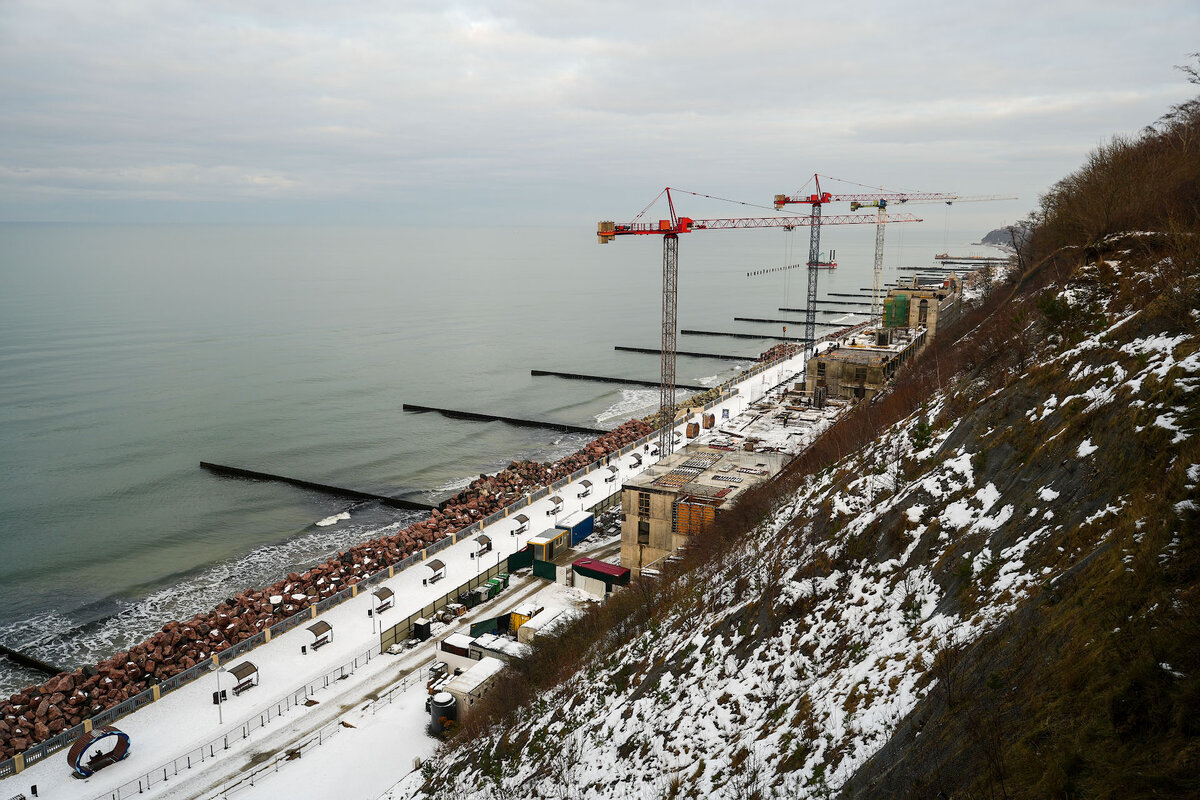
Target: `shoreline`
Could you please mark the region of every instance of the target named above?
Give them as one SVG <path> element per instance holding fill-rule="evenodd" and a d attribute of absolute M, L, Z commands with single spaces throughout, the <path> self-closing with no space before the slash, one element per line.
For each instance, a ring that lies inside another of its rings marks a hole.
<path fill-rule="evenodd" d="M 90 719 L 192 669 L 203 662 L 249 640 L 259 638 L 274 625 L 304 613 L 387 568 L 393 568 L 478 523 L 523 496 L 549 491 L 548 487 L 586 466 L 607 458 L 656 430 L 643 419 L 632 419 L 555 462 L 514 461 L 494 475 L 481 475 L 427 517 L 393 534 L 373 538 L 353 546 L 302 572 L 291 572 L 268 587 L 243 590 L 206 613 L 197 614 L 186 622 L 172 621 L 139 644 L 94 664 L 58 674 L 39 685 L 27 686 L 11 695 L 0 707 L 0 759 L 5 759 L 67 732 Z M 703 403 L 703 397 L 721 395 L 727 387 L 796 353 L 795 346 L 777 345 L 762 353 L 756 366 L 681 403 L 680 407 Z M 277 597 L 291 602 L 271 603 Z"/>

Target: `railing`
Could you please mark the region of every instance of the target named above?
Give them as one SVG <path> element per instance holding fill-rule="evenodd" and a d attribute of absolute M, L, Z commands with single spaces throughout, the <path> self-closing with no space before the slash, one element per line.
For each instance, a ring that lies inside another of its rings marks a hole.
<path fill-rule="evenodd" d="M 379 655 L 378 649 L 373 647 L 340 666 L 311 681 L 256 713 L 226 733 L 213 739 L 117 788 L 96 796 L 95 800 L 122 800 L 147 791 L 154 785 L 166 781 L 195 766 L 218 757 L 216 753 L 226 751 L 240 739 L 248 738 L 250 733 L 264 727 L 285 714 L 296 706 L 303 705 L 313 694 L 350 675 Z"/>
<path fill-rule="evenodd" d="M 276 754 L 268 761 L 247 772 L 240 773 L 238 778 L 225 782 L 218 788 L 204 796 L 204 800 L 216 800 L 216 798 L 229 798 L 245 788 L 253 787 L 273 774 L 293 760 L 299 758 L 312 749 L 322 745 L 342 729 L 341 721 L 333 721 L 296 745 Z M 374 714 L 382 706 L 389 705 L 404 692 L 425 679 L 421 669 L 415 669 L 403 678 L 400 682 L 378 698 L 369 702 L 362 710 Z"/>

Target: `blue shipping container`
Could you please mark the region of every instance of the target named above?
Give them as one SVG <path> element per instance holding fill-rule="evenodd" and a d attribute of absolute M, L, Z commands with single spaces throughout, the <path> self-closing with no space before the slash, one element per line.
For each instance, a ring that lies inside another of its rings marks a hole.
<path fill-rule="evenodd" d="M 582 511 L 567 517 L 556 525 L 557 528 L 569 531 L 569 541 L 571 547 L 579 542 L 589 537 L 594 532 L 594 514 Z"/>

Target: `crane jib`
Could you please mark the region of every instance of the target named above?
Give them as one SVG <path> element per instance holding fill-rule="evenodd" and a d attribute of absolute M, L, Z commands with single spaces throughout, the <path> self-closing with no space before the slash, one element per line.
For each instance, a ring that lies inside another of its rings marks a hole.
<path fill-rule="evenodd" d="M 630 235 L 662 235 L 686 233 L 696 230 L 743 229 L 778 227 L 797 227 L 811 225 L 812 215 L 789 217 L 706 219 L 694 219 L 682 217 L 674 224 L 669 220 L 662 220 L 657 223 L 628 223 L 624 224 L 600 223 L 607 228 L 599 231 L 603 236 Z M 876 224 L 876 215 L 848 215 L 827 215 L 821 218 L 821 225 L 860 224 Z M 889 218 L 889 222 L 921 222 L 919 218 L 908 215 L 896 215 Z"/>

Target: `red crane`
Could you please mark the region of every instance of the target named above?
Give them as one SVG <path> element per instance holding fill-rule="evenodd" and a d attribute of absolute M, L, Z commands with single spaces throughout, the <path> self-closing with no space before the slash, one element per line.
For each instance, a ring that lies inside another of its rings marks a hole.
<path fill-rule="evenodd" d="M 813 174 L 813 181 L 816 187 L 816 193 L 794 197 L 778 193 L 773 200 L 778 211 L 788 204 L 808 204 L 812 208 L 809 216 L 810 234 L 810 249 L 807 264 L 808 272 L 807 300 L 804 336 L 810 340 L 814 337 L 818 280 L 820 235 L 823 204 L 831 202 L 850 202 L 852 211 L 867 205 L 876 206 L 879 210 L 872 220 L 876 223 L 876 255 L 875 274 L 872 297 L 872 316 L 878 314 L 876 308 L 881 280 L 883 225 L 890 222 L 921 221 L 914 218 L 889 217 L 885 210 L 888 201 L 902 202 L 924 200 L 947 200 L 958 196 L 942 193 L 838 194 L 820 191 L 819 175 Z"/>
<path fill-rule="evenodd" d="M 599 244 L 612 242 L 617 236 L 636 235 L 658 235 L 663 237 L 663 275 L 660 401 L 660 456 L 664 457 L 674 451 L 673 426 L 675 413 L 678 252 L 678 235 L 703 230 L 763 228 L 790 228 L 812 224 L 812 216 L 696 219 L 676 215 L 670 189 L 665 190 L 670 218 L 651 223 L 638 222 L 645 210 L 631 223 L 599 222 L 597 232 Z M 824 224 L 868 224 L 876 221 L 874 215 L 838 215 L 825 218 Z M 808 325 L 806 348 L 812 345 L 814 325 Z M 892 221 L 919 221 L 909 215 Z M 810 262 L 818 262 L 817 255 L 810 255 Z M 810 284 L 816 284 L 810 276 Z"/>
<path fill-rule="evenodd" d="M 994 196 L 975 196 L 969 197 L 954 193 L 883 191 L 867 193 L 835 194 L 820 191 L 819 174 L 812 177 L 818 191 L 805 197 L 791 197 L 780 193 L 774 197 L 774 206 L 778 211 L 788 204 L 808 204 L 812 205 L 810 244 L 808 299 L 805 336 L 811 337 L 815 321 L 815 308 L 817 273 L 814 264 L 817 260 L 821 219 L 821 206 L 828 202 L 849 202 L 851 211 L 869 207 L 876 209 L 876 240 L 872 295 L 872 317 L 881 314 L 882 265 L 885 224 L 901 220 L 889 217 L 887 210 L 889 203 L 925 203 L 942 202 L 946 203 L 1003 200 L 1017 198 Z"/>

